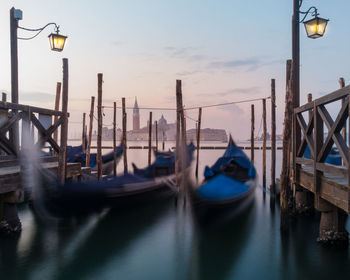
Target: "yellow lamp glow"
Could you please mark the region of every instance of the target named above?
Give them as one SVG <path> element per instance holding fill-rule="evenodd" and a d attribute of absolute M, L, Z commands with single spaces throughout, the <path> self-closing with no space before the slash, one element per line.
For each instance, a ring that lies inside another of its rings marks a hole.
<path fill-rule="evenodd" d="M 67 36 L 64 36 L 57 33 L 51 33 L 48 37 L 50 42 L 51 50 L 56 51 L 62 52 L 61 51 L 63 50 Z"/>
<path fill-rule="evenodd" d="M 304 22 L 305 29 L 308 37 L 314 39 L 318 38 L 323 36 L 325 32 L 327 24 L 329 20 L 321 18 L 316 16 L 316 17 L 310 20 Z"/>

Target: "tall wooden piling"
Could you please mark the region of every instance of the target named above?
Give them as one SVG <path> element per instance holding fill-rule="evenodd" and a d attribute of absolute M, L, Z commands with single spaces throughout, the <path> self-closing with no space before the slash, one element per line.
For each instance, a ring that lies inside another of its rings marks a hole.
<path fill-rule="evenodd" d="M 152 112 L 150 112 L 149 115 L 149 127 L 148 144 L 148 164 L 150 167 L 151 163 L 151 158 L 152 142 Z"/>
<path fill-rule="evenodd" d="M 200 106 L 198 114 L 197 132 L 197 153 L 196 162 L 196 166 L 195 175 L 197 179 L 198 177 L 198 173 L 199 157 L 200 142 L 200 138 L 201 122 L 202 109 Z"/>
<path fill-rule="evenodd" d="M 266 186 L 266 140 L 267 132 L 266 113 L 266 99 L 264 99 L 262 100 L 263 110 L 263 138 L 262 163 L 262 175 L 263 187 L 265 190 Z"/>
<path fill-rule="evenodd" d="M 127 123 L 127 118 L 125 102 L 125 98 L 123 96 L 122 101 L 122 134 L 123 150 L 123 154 L 124 170 L 124 174 L 126 174 L 128 173 L 127 156 L 127 141 L 126 137 Z"/>
<path fill-rule="evenodd" d="M 254 104 L 252 104 L 251 107 L 251 161 L 254 162 L 254 134 L 255 124 L 254 126 L 255 122 L 254 109 Z"/>
<path fill-rule="evenodd" d="M 156 152 L 158 152 L 158 123 L 159 122 L 155 121 L 155 131 L 156 145 Z"/>
<path fill-rule="evenodd" d="M 181 178 L 182 178 L 181 182 L 182 188 L 185 194 L 186 197 L 187 193 L 187 183 L 186 185 L 187 175 L 186 169 L 187 161 L 187 156 L 186 135 L 186 123 L 184 113 L 183 101 L 182 96 L 182 84 L 181 80 L 177 80 L 176 83 L 176 92 L 177 106 L 179 114 L 181 125 L 181 146 L 180 144 L 181 152 L 181 170 L 182 174 Z"/>
<path fill-rule="evenodd" d="M 82 151 L 83 153 L 87 152 L 85 150 L 86 134 L 85 127 L 87 126 L 85 125 L 86 119 L 86 113 L 83 113 L 83 118 L 82 133 Z"/>
<path fill-rule="evenodd" d="M 180 122 L 181 116 L 180 109 L 181 111 L 180 103 L 178 97 L 179 80 L 177 80 L 176 83 L 176 129 L 176 140 L 175 159 L 175 182 L 176 188 L 179 192 L 179 179 L 178 177 L 179 169 L 180 143 L 180 126 L 181 120 Z M 181 80 L 180 82 L 180 87 L 181 85 Z"/>
<path fill-rule="evenodd" d="M 102 91 L 103 75 L 102 73 L 98 73 L 98 107 L 97 105 L 98 113 L 98 122 L 97 141 L 97 163 L 98 179 L 101 180 L 102 178 Z"/>
<path fill-rule="evenodd" d="M 62 184 L 65 182 L 66 174 L 66 152 L 67 148 L 68 128 L 68 118 L 67 114 L 68 104 L 68 80 L 69 76 L 68 69 L 68 60 L 67 58 L 63 58 L 63 76 L 62 99 L 62 109 L 63 117 L 62 115 L 63 121 L 61 127 L 61 139 L 59 157 L 59 166 L 58 173 L 59 179 Z"/>
<path fill-rule="evenodd" d="M 347 136 L 346 137 L 347 132 L 346 125 L 344 125 L 344 127 L 342 129 L 342 135 L 344 139 L 344 140 L 346 144 Z M 340 79 L 339 77 L 339 82 L 340 88 L 344 88 L 345 86 L 345 81 L 343 77 L 341 77 Z M 343 98 L 342 101 L 342 106 L 343 106 L 345 102 L 345 98 Z M 344 162 L 342 158 L 342 166 L 344 166 Z"/>
<path fill-rule="evenodd" d="M 291 163 L 292 131 L 293 109 L 293 94 L 291 88 L 291 83 L 292 61 L 287 59 L 286 68 L 286 88 L 285 107 L 285 111 L 283 129 L 283 141 L 282 160 L 282 164 L 280 182 L 281 187 L 280 198 L 280 206 L 281 210 L 280 215 L 280 227 L 282 231 L 286 231 L 288 228 L 288 209 L 289 211 L 288 203 L 290 199 L 291 194 L 290 185 L 290 174 L 291 168 L 290 163 Z"/>
<path fill-rule="evenodd" d="M 275 182 L 276 174 L 275 176 L 276 162 L 276 104 L 275 83 L 275 79 L 271 79 L 271 184 L 270 189 L 271 193 L 275 194 Z"/>
<path fill-rule="evenodd" d="M 2 102 L 6 102 L 7 100 L 7 94 L 3 92 L 2 93 Z M 56 139 L 56 141 L 57 141 L 57 140 Z"/>
<path fill-rule="evenodd" d="M 165 148 L 165 133 L 163 129 L 162 134 L 162 149 L 164 152 Z"/>
<path fill-rule="evenodd" d="M 89 167 L 90 163 L 90 152 L 91 148 L 92 134 L 93 125 L 94 113 L 94 109 L 95 97 L 93 96 L 91 96 L 91 104 L 89 118 L 89 129 L 88 142 L 86 154 L 86 167 Z"/>
<path fill-rule="evenodd" d="M 61 90 L 61 82 L 57 82 L 56 86 L 56 90 L 55 105 L 54 109 L 55 111 L 59 111 L 60 98 Z M 56 129 L 53 134 L 53 138 L 56 143 L 57 143 L 58 139 L 58 130 Z M 56 123 L 58 119 L 58 116 L 54 116 L 54 123 Z"/>
<path fill-rule="evenodd" d="M 117 157 L 116 140 L 116 102 L 114 102 L 113 105 L 113 110 L 114 108 L 113 115 L 113 173 L 115 177 L 117 173 L 116 167 L 117 169 Z"/>

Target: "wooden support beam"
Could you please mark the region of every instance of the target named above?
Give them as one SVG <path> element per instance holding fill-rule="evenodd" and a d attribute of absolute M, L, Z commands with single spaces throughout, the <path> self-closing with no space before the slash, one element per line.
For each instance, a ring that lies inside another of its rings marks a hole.
<path fill-rule="evenodd" d="M 320 194 L 321 179 L 322 172 L 318 171 L 317 168 L 318 156 L 321 150 L 323 143 L 323 124 L 322 119 L 316 106 L 316 103 L 314 103 L 314 107 L 313 111 L 314 115 L 314 156 L 315 154 L 314 161 L 314 166 L 313 164 L 314 172 L 313 180 L 314 186 L 314 191 L 316 195 L 315 197 L 316 209 L 319 202 Z"/>
<path fill-rule="evenodd" d="M 271 79 L 271 183 L 270 190 L 274 195 L 275 191 L 275 182 L 276 174 L 275 176 L 276 162 L 276 102 L 275 83 L 275 79 Z"/>
<path fill-rule="evenodd" d="M 63 84 L 62 91 L 62 112 L 63 114 L 62 119 L 63 117 L 61 128 L 61 139 L 59 157 L 59 169 L 58 173 L 59 175 L 59 179 L 62 184 L 65 182 L 66 174 L 66 167 L 67 169 L 66 162 L 67 141 L 68 135 L 68 119 L 67 115 L 68 103 L 68 80 L 69 76 L 68 69 L 68 60 L 67 58 L 63 58 L 63 81 L 62 86 Z"/>
<path fill-rule="evenodd" d="M 152 146 L 152 112 L 150 112 L 149 115 L 149 127 L 148 144 L 148 164 L 150 167 L 151 163 L 151 154 L 152 150 L 151 152 Z"/>
<path fill-rule="evenodd" d="M 127 117 L 125 103 L 125 99 L 123 96 L 122 101 L 122 134 L 123 148 L 123 152 L 124 170 L 124 174 L 126 174 L 128 173 L 127 156 L 127 140 L 126 136 L 127 124 Z"/>
<path fill-rule="evenodd" d="M 199 158 L 200 142 L 200 137 L 201 123 L 202 109 L 200 106 L 198 114 L 197 132 L 197 149 L 196 166 L 195 175 L 198 180 L 198 172 Z"/>
<path fill-rule="evenodd" d="M 93 127 L 94 111 L 94 107 L 95 97 L 93 96 L 91 96 L 91 104 L 89 118 L 89 129 L 88 142 L 86 154 L 86 167 L 89 167 L 90 165 L 90 155 L 91 149 L 92 133 Z"/>
<path fill-rule="evenodd" d="M 254 141 L 255 135 L 254 137 L 255 123 L 254 108 L 254 104 L 252 104 L 251 107 L 251 140 L 250 138 L 251 142 L 251 161 L 254 162 Z"/>
<path fill-rule="evenodd" d="M 56 92 L 55 105 L 54 109 L 55 111 L 59 111 L 60 98 L 61 92 L 61 82 L 57 82 L 56 87 Z M 58 139 L 58 130 L 55 130 L 54 133 L 53 138 L 56 143 L 57 143 Z M 54 116 L 54 124 L 57 121 L 58 117 L 59 116 Z"/>
<path fill-rule="evenodd" d="M 101 180 L 102 178 L 102 148 L 101 150 L 102 142 L 102 91 L 103 75 L 102 73 L 98 73 L 98 103 L 97 107 L 98 113 L 98 123 L 97 142 L 97 163 L 98 179 Z"/>
<path fill-rule="evenodd" d="M 114 102 L 113 105 L 113 139 L 113 173 L 115 177 L 117 174 L 117 169 L 116 171 L 117 165 L 117 156 L 116 139 L 116 102 Z"/>

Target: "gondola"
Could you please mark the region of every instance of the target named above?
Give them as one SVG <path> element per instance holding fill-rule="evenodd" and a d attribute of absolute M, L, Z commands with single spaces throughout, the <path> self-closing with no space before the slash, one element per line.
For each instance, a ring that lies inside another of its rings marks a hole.
<path fill-rule="evenodd" d="M 176 191 L 175 186 L 175 177 L 174 173 L 175 157 L 174 153 L 170 152 L 168 157 L 163 153 L 158 154 L 153 164 L 145 169 L 138 169 L 135 165 L 135 173 L 115 177 L 111 176 L 103 178 L 101 181 L 96 180 L 81 182 L 71 182 L 64 184 L 49 184 L 45 189 L 46 195 L 44 195 L 45 205 L 49 212 L 55 215 L 62 216 L 84 213 L 98 210 L 105 207 L 129 207 L 145 203 L 149 203 L 156 200 L 169 197 L 174 195 Z M 188 167 L 193 159 L 194 145 L 190 144 L 187 148 Z"/>
<path fill-rule="evenodd" d="M 256 171 L 253 165 L 243 151 L 234 142 L 230 135 L 228 146 L 223 156 L 218 159 L 212 167 L 206 166 L 204 173 L 205 181 L 199 186 L 191 189 L 192 204 L 197 216 L 200 220 L 213 219 L 219 219 L 220 215 L 233 214 L 237 214 L 243 210 L 253 201 L 256 184 Z"/>

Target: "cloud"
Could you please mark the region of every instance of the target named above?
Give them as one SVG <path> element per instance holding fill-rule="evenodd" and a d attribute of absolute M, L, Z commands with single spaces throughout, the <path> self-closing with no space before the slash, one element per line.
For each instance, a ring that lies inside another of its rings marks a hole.
<path fill-rule="evenodd" d="M 253 71 L 258 69 L 259 68 L 264 65 L 264 62 L 259 58 L 248 58 L 244 59 L 231 60 L 223 61 L 215 61 L 211 62 L 208 64 L 208 68 L 225 69 L 225 70 L 229 69 L 246 68 L 248 72 L 249 71 Z"/>
<path fill-rule="evenodd" d="M 256 94 L 261 92 L 261 88 L 259 87 L 249 87 L 245 88 L 235 88 L 220 92 L 210 93 L 201 93 L 197 94 L 197 96 L 202 97 L 211 97 L 215 96 L 215 97 L 219 96 L 223 97 L 232 94 Z"/>
<path fill-rule="evenodd" d="M 47 93 L 39 92 L 21 92 L 19 96 L 20 101 L 29 102 L 27 101 L 34 102 L 41 102 L 39 103 L 46 102 L 54 102 L 55 100 L 55 95 Z"/>

